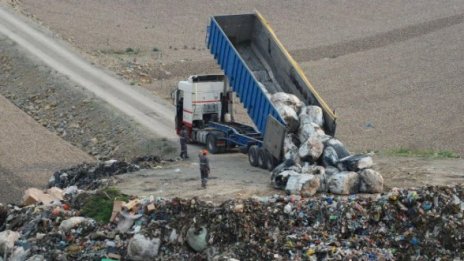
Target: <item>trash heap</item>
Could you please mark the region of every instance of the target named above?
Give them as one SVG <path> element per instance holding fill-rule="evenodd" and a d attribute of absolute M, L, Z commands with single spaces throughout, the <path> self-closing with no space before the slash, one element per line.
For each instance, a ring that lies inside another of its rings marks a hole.
<path fill-rule="evenodd" d="M 308 198 L 293 195 L 289 196 L 256 197 L 245 200 L 229 200 L 218 206 L 195 199 L 168 199 L 151 197 L 131 200 L 127 202 L 114 201 L 112 221 L 108 223 L 99 223 L 90 218 L 82 216 L 80 211 L 68 200 L 79 196 L 78 193 L 66 196 L 61 200 L 46 204 L 33 204 L 26 206 L 0 205 L 0 256 L 10 260 L 351 260 L 450 260 L 464 256 L 464 186 L 449 187 L 428 186 L 414 190 L 394 189 L 388 193 L 368 196 L 362 195 L 338 196 L 323 194 Z"/>
<path fill-rule="evenodd" d="M 324 124 L 323 110 L 317 106 L 305 106 L 295 95 L 279 92 L 271 95 L 271 100 L 287 124 L 287 135 L 284 141 L 284 162 L 278 166 L 272 171 L 271 180 L 275 188 L 284 189 L 290 194 L 300 194 L 304 196 L 310 196 L 318 192 L 330 192 L 334 194 L 347 195 L 357 193 L 379 193 L 383 191 L 383 177 L 376 171 L 372 169 L 373 161 L 369 155 L 351 155 L 339 140 L 325 133 L 322 128 Z"/>
<path fill-rule="evenodd" d="M 109 184 L 107 183 L 112 181 L 108 179 L 113 176 L 133 172 L 142 169 L 152 168 L 158 165 L 162 161 L 160 157 L 148 155 L 146 156 L 136 158 L 129 163 L 124 161 L 110 160 L 102 162 L 92 163 L 85 163 L 66 169 L 55 172 L 49 181 L 49 187 L 65 188 L 71 186 L 75 186 L 80 189 L 91 190 L 96 189 Z"/>

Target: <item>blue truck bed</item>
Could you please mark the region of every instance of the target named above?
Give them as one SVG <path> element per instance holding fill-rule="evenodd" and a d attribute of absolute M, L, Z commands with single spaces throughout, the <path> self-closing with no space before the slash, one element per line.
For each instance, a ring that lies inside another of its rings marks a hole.
<path fill-rule="evenodd" d="M 270 95 L 277 92 L 284 92 L 293 94 L 300 98 L 306 105 L 318 105 L 323 109 L 324 117 L 324 131 L 330 135 L 334 136 L 336 126 L 334 113 L 323 100 L 306 78 L 301 69 L 280 42 L 264 18 L 258 12 L 251 14 L 216 16 L 211 18 L 207 33 L 207 46 L 226 76 L 232 89 L 237 95 L 257 128 L 261 133 L 265 133 L 269 115 L 282 124 L 286 124 L 270 100 Z"/>

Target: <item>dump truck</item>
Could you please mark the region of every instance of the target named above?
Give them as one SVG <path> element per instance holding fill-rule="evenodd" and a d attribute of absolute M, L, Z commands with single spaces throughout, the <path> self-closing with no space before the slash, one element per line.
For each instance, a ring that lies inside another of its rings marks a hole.
<path fill-rule="evenodd" d="M 279 40 L 269 24 L 259 12 L 248 14 L 212 16 L 207 28 L 206 43 L 208 48 L 223 71 L 224 75 L 198 75 L 190 76 L 186 81 L 180 81 L 173 95 L 174 102 L 177 108 L 175 122 L 177 134 L 183 128 L 187 128 L 192 141 L 197 143 L 204 144 L 211 153 L 218 153 L 237 148 L 242 152 L 248 154 L 248 158 L 251 165 L 271 170 L 282 160 L 284 139 L 286 134 L 286 123 L 270 99 L 270 95 L 279 92 L 283 92 L 295 95 L 306 105 L 315 105 L 322 108 L 324 121 L 322 128 L 327 134 L 334 136 L 336 128 L 336 119 L 335 114 L 317 92 L 305 76 L 302 70 Z M 235 121 L 233 115 L 234 97 L 238 97 L 255 126 L 251 126 Z"/>

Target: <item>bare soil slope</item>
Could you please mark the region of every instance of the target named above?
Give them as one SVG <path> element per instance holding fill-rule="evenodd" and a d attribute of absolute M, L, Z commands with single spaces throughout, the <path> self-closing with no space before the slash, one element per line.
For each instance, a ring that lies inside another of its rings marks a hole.
<path fill-rule="evenodd" d="M 462 44 L 462 34 L 464 18 L 464 1 L 369 1 L 365 0 L 337 2 L 315 1 L 127 1 L 91 0 L 75 1 L 41 0 L 13 1 L 18 9 L 40 21 L 60 36 L 88 54 L 98 63 L 117 71 L 123 76 L 167 98 L 178 80 L 192 74 L 219 71 L 204 45 L 206 24 L 210 15 L 251 12 L 256 9 L 265 15 L 286 47 L 293 53 L 315 85 L 339 116 L 338 134 L 350 149 L 357 151 L 374 150 L 385 150 L 402 147 L 413 149 L 451 150 L 464 155 L 464 126 L 459 116 L 464 113 L 464 105 L 458 98 L 463 96 L 464 48 Z"/>
<path fill-rule="evenodd" d="M 68 143 L 38 124 L 37 122 L 2 96 L 0 96 L 0 141 L 0 182 L 1 186 L 0 193 L 0 202 L 7 203 L 20 200 L 24 190 L 30 186 L 41 187 L 46 186 L 50 177 L 54 171 L 83 162 L 91 162 L 95 160 L 84 152 Z"/>

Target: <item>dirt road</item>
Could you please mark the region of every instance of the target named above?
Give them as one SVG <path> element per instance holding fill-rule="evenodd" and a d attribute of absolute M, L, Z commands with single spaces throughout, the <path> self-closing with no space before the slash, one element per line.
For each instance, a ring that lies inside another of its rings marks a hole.
<path fill-rule="evenodd" d="M 69 77 L 70 79 L 121 111 L 130 116 L 142 125 L 148 128 L 162 137 L 172 139 L 176 139 L 173 129 L 173 112 L 165 102 L 152 96 L 146 95 L 143 90 L 134 88 L 111 76 L 85 61 L 63 45 L 33 28 L 29 25 L 0 7 L 0 33 L 8 37 L 55 70 Z"/>

